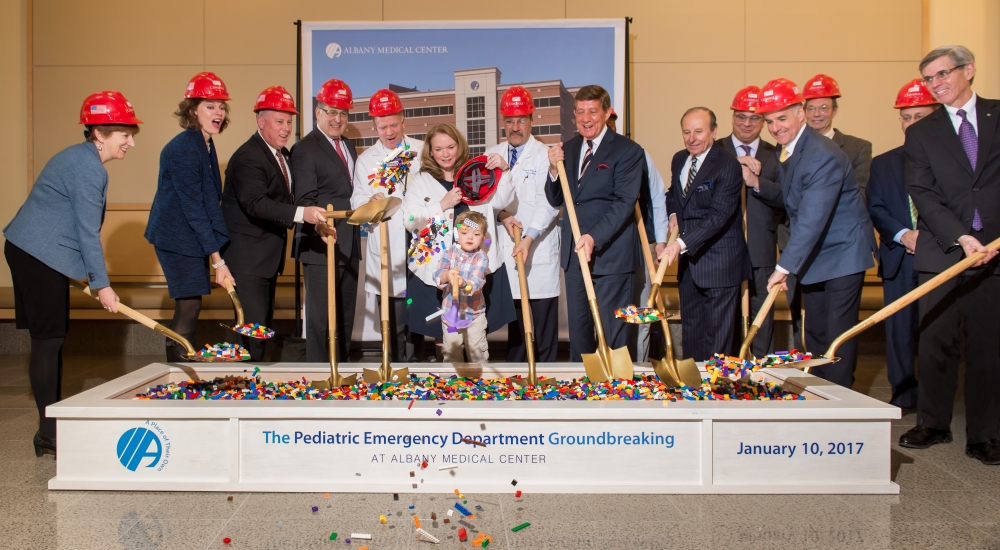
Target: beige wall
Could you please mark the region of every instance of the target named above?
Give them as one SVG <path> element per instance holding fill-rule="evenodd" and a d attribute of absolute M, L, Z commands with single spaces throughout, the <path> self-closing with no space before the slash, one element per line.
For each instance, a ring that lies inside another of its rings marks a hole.
<path fill-rule="evenodd" d="M 984 96 L 1000 97 L 1000 39 L 995 31 L 1000 20 L 1000 3 L 992 0 L 844 0 L 834 3 L 816 0 L 617 0 L 534 0 L 528 18 L 590 18 L 631 17 L 633 137 L 649 151 L 667 177 L 671 155 L 682 147 L 677 122 L 682 111 L 696 104 L 710 107 L 720 115 L 720 137 L 730 132 L 728 106 L 736 89 L 782 76 L 800 83 L 820 71 L 838 78 L 844 95 L 835 126 L 873 142 L 876 155 L 903 142 L 892 103 L 899 86 L 917 75 L 916 66 L 926 45 L 963 41 L 980 57 L 977 87 Z M 33 170 L 35 175 L 55 152 L 81 139 L 81 128 L 75 123 L 81 98 L 98 89 L 119 89 L 132 101 L 145 124 L 126 160 L 110 163 L 109 202 L 130 205 L 109 216 L 106 229 L 117 246 L 129 251 L 112 264 L 113 275 L 134 276 L 158 271 L 141 235 L 144 220 L 140 206 L 151 202 L 156 186 L 159 151 L 179 131 L 172 113 L 189 77 L 200 70 L 213 70 L 225 79 L 232 96 L 233 119 L 229 130 L 216 140 L 222 162 L 256 129 L 250 109 L 257 92 L 271 83 L 295 87 L 295 20 L 379 20 L 426 19 L 510 18 L 510 11 L 493 2 L 429 0 L 418 5 L 408 1 L 351 2 L 323 0 L 173 0 L 133 3 L 128 10 L 101 10 L 101 28 L 115 30 L 108 42 L 97 47 L 84 43 L 81 22 L 94 20 L 92 5 L 70 0 L 33 0 Z M 5 88 L 17 99 L 17 131 L 5 132 L 0 147 L 1 224 L 10 219 L 24 198 L 27 183 L 26 116 L 26 0 L 4 1 L 0 10 L 0 68 L 14 85 Z M 9 285 L 9 273 L 0 269 L 0 285 Z"/>

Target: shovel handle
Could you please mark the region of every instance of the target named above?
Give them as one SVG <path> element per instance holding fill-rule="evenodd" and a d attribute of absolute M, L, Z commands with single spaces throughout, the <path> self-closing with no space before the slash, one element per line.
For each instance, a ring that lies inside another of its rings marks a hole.
<path fill-rule="evenodd" d="M 751 344 L 772 307 L 774 302 L 781 291 L 781 285 L 774 285 L 769 292 L 757 315 L 748 329 L 739 351 L 738 358 L 742 360 L 748 357 Z"/>
<path fill-rule="evenodd" d="M 574 239 L 574 247 L 578 244 L 582 236 L 579 226 L 572 195 L 569 185 L 563 160 L 557 163 L 557 169 L 563 195 L 563 200 L 570 223 L 572 232 Z M 589 263 L 583 250 L 577 250 L 587 294 L 589 300 L 597 300 L 589 267 Z"/>
<path fill-rule="evenodd" d="M 985 257 L 987 253 L 979 252 L 965 258 L 890 304 L 878 311 L 867 319 L 861 322 L 836 338 L 831 344 L 825 355 L 828 359 L 834 357 L 838 348 L 846 341 L 903 309 L 942 284 L 967 270 Z M 1000 238 L 985 246 L 988 251 L 1000 250 Z"/>
<path fill-rule="evenodd" d="M 228 278 L 224 278 L 224 286 L 229 294 L 230 297 L 233 304 L 236 315 L 236 327 L 243 326 L 245 323 L 244 313 L 237 294 L 231 280 Z"/>

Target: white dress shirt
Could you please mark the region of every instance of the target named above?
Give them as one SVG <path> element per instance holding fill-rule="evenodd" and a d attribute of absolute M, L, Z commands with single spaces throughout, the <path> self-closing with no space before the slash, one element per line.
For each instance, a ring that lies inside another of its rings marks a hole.
<path fill-rule="evenodd" d="M 304 207 L 300 206 L 296 208 L 293 220 L 294 223 L 302 223 L 304 216 Z M 292 187 L 292 175 L 289 163 L 289 159 L 283 157 L 285 162 L 285 171 L 287 172 L 288 180 L 288 186 L 291 191 Z M 267 146 L 275 160 L 280 163 L 277 159 L 278 154 L 283 154 L 273 147 L 265 140 L 264 141 Z M 260 138 L 264 139 L 262 134 Z M 260 132 L 258 129 L 258 133 L 260 136 Z"/>
<path fill-rule="evenodd" d="M 760 137 L 756 138 L 753 142 L 746 144 L 740 141 L 735 135 L 731 135 L 731 139 L 738 157 L 745 156 L 755 157 L 756 153 L 758 150 L 760 142 Z M 741 146 L 750 146 L 750 151 L 749 155 L 745 155 Z"/>
<path fill-rule="evenodd" d="M 681 170 L 679 184 L 685 192 L 690 191 L 685 189 L 691 168 L 692 158 L 689 154 Z M 707 149 L 697 156 L 698 166 L 696 173 L 702 169 L 706 157 L 712 146 L 710 145 L 708 149 Z M 681 238 L 677 238 L 677 242 L 680 246 L 680 253 L 683 254 L 687 252 L 687 246 Z M 676 217 L 676 213 L 670 215 Z"/>
<path fill-rule="evenodd" d="M 978 137 L 978 121 L 976 109 L 977 94 L 973 92 L 972 96 L 968 102 L 960 107 L 944 106 L 948 114 L 957 134 L 959 131 L 962 120 L 957 113 L 958 109 L 963 109 L 966 113 L 966 119 L 970 122 Z"/>
<path fill-rule="evenodd" d="M 831 128 L 825 133 L 823 135 L 828 138 L 832 140 L 834 138 L 835 134 L 835 130 L 831 125 Z"/>

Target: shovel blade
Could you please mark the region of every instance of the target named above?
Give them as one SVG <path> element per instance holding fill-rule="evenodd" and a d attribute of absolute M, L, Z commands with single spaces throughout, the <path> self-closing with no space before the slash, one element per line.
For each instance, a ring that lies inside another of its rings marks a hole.
<path fill-rule="evenodd" d="M 604 382 L 611 379 L 607 372 L 605 362 L 601 356 L 596 352 L 591 354 L 582 354 L 582 359 L 587 377 L 593 382 Z"/>
<path fill-rule="evenodd" d="M 661 382 L 668 386 L 681 386 L 680 380 L 666 361 L 653 358 L 650 358 L 650 362 L 654 371 L 654 372 Z"/>
<path fill-rule="evenodd" d="M 610 358 L 611 368 L 614 378 L 632 380 L 634 373 L 634 366 L 629 352 L 626 347 L 610 350 Z"/>
<path fill-rule="evenodd" d="M 700 388 L 702 383 L 702 378 L 695 361 L 689 358 L 676 361 L 676 366 L 680 380 L 684 384 L 692 388 Z"/>
<path fill-rule="evenodd" d="M 818 358 L 805 360 L 792 363 L 787 363 L 775 366 L 780 369 L 783 367 L 800 369 L 806 372 L 810 369 L 829 364 L 839 362 L 840 358 L 836 357 L 830 358 Z"/>

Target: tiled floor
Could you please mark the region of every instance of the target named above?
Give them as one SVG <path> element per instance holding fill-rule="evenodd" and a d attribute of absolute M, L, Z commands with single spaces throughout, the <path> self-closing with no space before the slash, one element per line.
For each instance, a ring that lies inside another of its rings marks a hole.
<path fill-rule="evenodd" d="M 905 548 L 1000 549 L 1000 467 L 988 467 L 964 456 L 964 404 L 958 399 L 953 427 L 956 441 L 919 452 L 892 447 L 893 478 L 902 488 L 899 496 L 853 496 L 529 495 L 494 494 L 466 495 L 470 503 L 484 507 L 466 525 L 472 537 L 479 531 L 495 537 L 489 548 L 540 549 L 611 548 Z M 30 440 L 38 426 L 27 374 L 27 356 L 0 356 L 0 549 L 141 549 L 226 548 L 221 540 L 231 538 L 230 548 L 460 548 L 471 547 L 457 540 L 458 523 L 445 524 L 441 521 L 451 500 L 444 495 L 423 495 L 394 502 L 390 494 L 331 494 L 328 500 L 317 494 L 233 494 L 232 502 L 220 493 L 129 493 L 47 491 L 46 483 L 56 472 L 52 457 L 34 458 Z M 160 358 L 144 356 L 105 357 L 79 356 L 65 358 L 64 395 L 79 393 Z M 882 400 L 890 396 L 882 357 L 868 356 L 861 360 L 855 389 Z M 426 518 L 435 510 L 439 521 L 424 520 L 441 545 L 414 542 L 407 505 L 411 504 Z M 915 423 L 914 414 L 893 423 L 894 439 Z M 351 531 L 372 533 L 373 541 L 342 542 Z M 533 525 L 514 534 L 509 528 L 527 521 Z M 377 518 L 388 511 L 389 523 L 381 525 Z M 328 541 L 332 529 L 339 533 L 336 542 Z M 314 504 L 321 508 L 315 515 L 308 508 Z"/>

